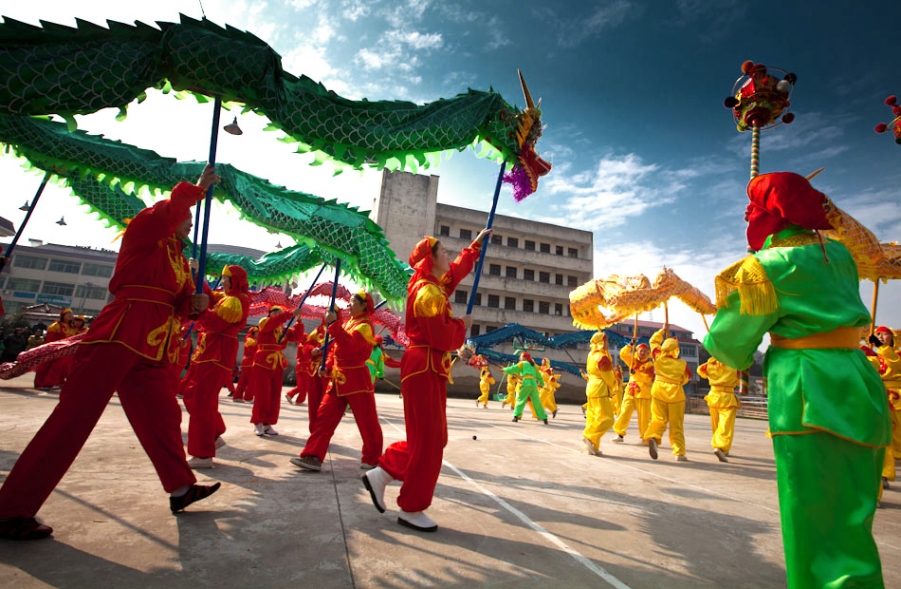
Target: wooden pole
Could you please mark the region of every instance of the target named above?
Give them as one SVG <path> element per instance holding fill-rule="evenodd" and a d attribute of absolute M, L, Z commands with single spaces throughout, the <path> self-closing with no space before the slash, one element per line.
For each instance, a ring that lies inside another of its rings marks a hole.
<path fill-rule="evenodd" d="M 872 336 L 874 333 L 876 325 L 876 318 L 878 298 L 879 288 L 879 279 L 877 278 L 874 282 L 874 287 L 871 310 L 872 320 L 870 327 L 870 335 Z"/>

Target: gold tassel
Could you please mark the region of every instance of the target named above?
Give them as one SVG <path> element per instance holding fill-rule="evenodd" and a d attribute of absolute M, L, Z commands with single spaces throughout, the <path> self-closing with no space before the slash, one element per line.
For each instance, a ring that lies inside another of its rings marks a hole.
<path fill-rule="evenodd" d="M 773 313 L 778 310 L 778 300 L 775 290 L 759 260 L 755 256 L 751 255 L 732 265 L 715 278 L 715 284 L 717 303 L 718 308 L 728 307 L 728 298 L 734 290 L 738 290 L 741 305 L 739 314 L 750 315 L 761 315 Z"/>
<path fill-rule="evenodd" d="M 216 308 L 216 312 L 217 316 L 230 323 L 235 323 L 240 320 L 243 314 L 243 307 L 239 297 L 227 296 L 222 298 Z"/>

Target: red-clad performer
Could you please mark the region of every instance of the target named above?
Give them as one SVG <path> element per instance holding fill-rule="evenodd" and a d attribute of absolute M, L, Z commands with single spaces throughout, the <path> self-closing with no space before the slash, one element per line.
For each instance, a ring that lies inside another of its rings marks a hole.
<path fill-rule="evenodd" d="M 40 364 L 36 369 L 34 383 L 34 387 L 40 389 L 47 389 L 56 386 L 61 386 L 63 382 L 61 372 L 64 367 L 64 361 L 69 357 L 66 357 Z M 61 340 L 76 334 L 70 323 L 74 316 L 71 309 L 65 308 L 60 311 L 59 318 L 48 327 L 45 339 L 45 343 Z"/>
<path fill-rule="evenodd" d="M 175 398 L 176 378 L 170 365 L 178 360 L 178 336 L 182 321 L 193 310 L 204 310 L 209 302 L 206 294 L 195 295 L 189 265 L 182 253 L 183 241 L 189 235 L 192 224 L 191 206 L 203 197 L 207 187 L 218 180 L 213 167 L 207 165 L 196 186 L 182 182 L 173 189 L 170 197 L 138 213 L 126 229 L 109 289 L 115 297 L 94 320 L 88 333 L 77 347 L 73 372 L 61 391 L 58 405 L 15 463 L 0 491 L 0 538 L 21 540 L 48 537 L 53 529 L 36 521 L 35 515 L 72 464 L 116 391 L 121 405 L 170 498 L 170 510 L 175 513 L 215 492 L 221 485 L 200 486 L 186 460 L 180 429 L 181 411 Z"/>
<path fill-rule="evenodd" d="M 269 309 L 269 314 L 259 322 L 257 344 L 250 381 L 250 390 L 253 397 L 253 407 L 250 421 L 254 426 L 254 432 L 258 436 L 279 434 L 272 426 L 276 424 L 279 418 L 281 394 L 284 370 L 287 366 L 287 361 L 282 352 L 290 342 L 301 335 L 289 335 L 281 339 L 281 335 L 284 331 L 283 324 L 295 315 L 299 318 L 301 310 L 297 308 L 294 312 L 286 311 L 277 305 Z"/>
<path fill-rule="evenodd" d="M 258 343 L 256 339 L 258 332 L 258 327 L 251 327 L 248 331 L 245 337 L 244 342 L 243 356 L 240 367 L 240 376 L 231 401 L 242 403 L 246 401 L 252 401 L 251 391 L 249 385 L 252 373 L 252 366 Z"/>
<path fill-rule="evenodd" d="M 325 340 L 326 326 L 324 321 L 312 332 L 298 342 L 298 348 L 303 347 L 306 367 L 307 390 L 308 428 L 311 435 L 316 426 L 319 408 L 329 381 L 328 376 L 319 374 L 319 369 L 321 362 L 321 349 Z M 298 358 L 298 363 L 302 362 Z"/>
<path fill-rule="evenodd" d="M 297 347 L 295 367 L 296 386 L 285 393 L 285 399 L 290 404 L 303 404 L 306 400 L 311 377 L 309 368 L 310 364 L 310 350 L 304 348 L 305 338 L 303 334 L 294 338 L 298 342 Z M 302 325 L 294 325 L 291 329 L 292 332 L 299 330 L 303 331 L 304 327 Z"/>
<path fill-rule="evenodd" d="M 389 446 L 379 461 L 379 466 L 363 475 L 363 481 L 378 511 L 385 512 L 384 490 L 393 479 L 403 482 L 397 502 L 401 509 L 398 519 L 399 524 L 421 531 L 437 531 L 437 524 L 423 512 L 431 505 L 442 463 L 443 450 L 447 443 L 446 388 L 450 374 L 451 352 L 463 345 L 472 319 L 470 314 L 459 319 L 453 318 L 448 298 L 462 279 L 470 272 L 479 254 L 483 238 L 491 233 L 490 228 L 481 232 L 469 248 L 464 248 L 454 262 L 450 262 L 447 251 L 437 239 L 428 236 L 416 244 L 408 262 L 415 269 L 408 286 L 405 326 L 410 342 L 402 358 L 401 383 L 407 439 Z"/>
<path fill-rule="evenodd" d="M 213 305 L 198 317 L 195 325 L 199 332 L 198 342 L 182 389 L 185 406 L 190 416 L 188 431 L 188 452 L 192 457 L 188 464 L 193 468 L 212 468 L 216 449 L 225 443 L 220 437 L 226 430 L 224 421 L 218 410 L 219 390 L 232 380 L 232 371 L 236 362 L 238 345 L 237 334 L 246 324 L 250 306 L 246 271 L 241 266 L 233 265 L 222 269 L 223 290 L 210 293 Z"/>
<path fill-rule="evenodd" d="M 373 381 L 367 362 L 371 355 L 375 342 L 371 316 L 375 307 L 372 296 L 364 290 L 352 295 L 349 306 L 350 317 L 341 324 L 333 310 L 326 313 L 325 319 L 329 323 L 328 334 L 334 341 L 327 353 L 326 371 L 330 380 L 317 414 L 317 423 L 300 455 L 291 459 L 292 464 L 308 470 L 319 471 L 330 441 L 348 406 L 352 411 L 363 441 L 361 461 L 361 468 L 374 468 L 382 454 L 383 438 L 376 409 Z"/>

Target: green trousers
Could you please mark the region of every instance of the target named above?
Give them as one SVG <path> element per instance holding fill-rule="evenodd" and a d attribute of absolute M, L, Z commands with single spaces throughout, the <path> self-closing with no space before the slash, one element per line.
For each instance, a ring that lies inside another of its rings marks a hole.
<path fill-rule="evenodd" d="M 802 435 L 777 435 L 773 437 L 788 589 L 884 589 L 880 557 L 872 533 L 872 528 L 885 450 L 860 445 L 823 432 Z"/>
<path fill-rule="evenodd" d="M 541 403 L 537 387 L 531 384 L 524 383 L 518 392 L 517 399 L 513 414 L 517 417 L 521 417 L 526 401 L 531 398 L 534 411 L 539 420 L 543 420 L 548 417 Z"/>

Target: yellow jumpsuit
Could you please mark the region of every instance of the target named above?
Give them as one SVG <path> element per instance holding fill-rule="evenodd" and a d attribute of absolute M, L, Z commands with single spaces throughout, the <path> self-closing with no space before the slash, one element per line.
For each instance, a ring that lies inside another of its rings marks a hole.
<path fill-rule="evenodd" d="M 539 397 L 542 405 L 548 413 L 555 417 L 558 408 L 555 399 L 555 391 L 560 386 L 557 380 L 557 376 L 546 357 L 539 369 L 545 384 L 539 390 Z"/>
<path fill-rule="evenodd" d="M 610 399 L 611 391 L 614 385 L 615 380 L 612 363 L 605 334 L 599 333 L 593 336 L 591 340 L 591 350 L 586 361 L 586 371 L 588 375 L 586 394 L 588 401 L 588 407 L 586 413 L 586 424 L 582 434 L 591 455 L 599 451 L 601 438 L 610 429 L 614 422 L 612 405 Z"/>
<path fill-rule="evenodd" d="M 510 374 L 506 374 L 506 383 L 507 396 L 502 403 L 502 407 L 510 405 L 511 409 L 515 406 L 516 398 L 521 381 L 518 375 Z"/>
<path fill-rule="evenodd" d="M 669 423 L 669 437 L 673 455 L 678 457 L 685 455 L 684 423 L 685 399 L 683 385 L 688 382 L 690 373 L 686 362 L 678 357 L 679 353 L 678 339 L 668 337 L 664 342 L 664 333 L 662 328 L 651 337 L 650 342 L 654 365 L 655 376 L 651 391 L 651 419 L 646 432 L 646 438 L 653 438 L 659 444 Z"/>
<path fill-rule="evenodd" d="M 882 473 L 882 477 L 890 481 L 895 481 L 896 475 L 895 460 L 900 457 L 894 452 L 901 442 L 901 358 L 893 347 L 889 345 L 882 345 L 876 350 L 877 356 L 867 356 L 870 361 L 878 371 L 885 385 L 891 410 L 890 414 L 892 425 L 892 446 L 886 450 Z"/>
<path fill-rule="evenodd" d="M 642 441 L 646 441 L 646 431 L 651 418 L 651 388 L 654 378 L 654 366 L 651 357 L 641 360 L 636 354 L 633 359 L 632 345 L 630 344 L 620 350 L 620 359 L 635 372 L 630 375 L 630 379 L 625 388 L 621 411 L 614 425 L 614 432 L 621 437 L 625 437 L 633 412 L 637 410 L 639 435 Z"/>
<path fill-rule="evenodd" d="M 739 373 L 734 369 L 728 367 L 712 357 L 707 362 L 698 368 L 698 375 L 702 378 L 708 379 L 710 384 L 710 392 L 704 399 L 708 403 L 713 434 L 711 444 L 714 449 L 719 449 L 727 455 L 730 451 L 734 435 L 734 428 L 736 413 L 740 403 L 733 391 L 739 383 Z"/>
<path fill-rule="evenodd" d="M 481 369 L 480 376 L 480 383 L 479 385 L 481 394 L 477 401 L 477 406 L 480 404 L 487 409 L 491 386 L 496 382 L 487 366 Z"/>

